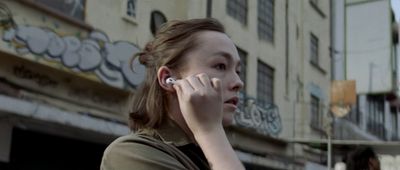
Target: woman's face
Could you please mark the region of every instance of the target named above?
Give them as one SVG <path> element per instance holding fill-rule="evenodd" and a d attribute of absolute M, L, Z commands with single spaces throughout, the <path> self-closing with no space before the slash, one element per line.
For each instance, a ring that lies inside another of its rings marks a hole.
<path fill-rule="evenodd" d="M 213 31 L 206 31 L 198 33 L 197 37 L 198 45 L 184 56 L 184 65 L 179 74 L 183 77 L 205 73 L 211 78 L 217 78 L 221 80 L 222 88 L 222 96 L 224 104 L 223 107 L 224 112 L 223 123 L 225 125 L 232 123 L 233 114 L 237 108 L 238 100 L 239 100 L 238 95 L 239 90 L 243 87 L 243 83 L 240 79 L 239 75 L 240 69 L 240 59 L 236 48 L 231 39 L 225 34 Z"/>

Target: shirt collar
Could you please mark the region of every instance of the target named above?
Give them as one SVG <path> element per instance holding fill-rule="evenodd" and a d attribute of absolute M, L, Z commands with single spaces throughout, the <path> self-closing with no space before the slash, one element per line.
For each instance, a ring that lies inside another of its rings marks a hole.
<path fill-rule="evenodd" d="M 137 133 L 148 135 L 159 139 L 165 143 L 174 145 L 175 146 L 182 146 L 191 143 L 193 143 L 179 126 L 173 121 L 169 119 L 168 119 L 162 123 L 161 126 L 156 129 L 140 129 Z"/>

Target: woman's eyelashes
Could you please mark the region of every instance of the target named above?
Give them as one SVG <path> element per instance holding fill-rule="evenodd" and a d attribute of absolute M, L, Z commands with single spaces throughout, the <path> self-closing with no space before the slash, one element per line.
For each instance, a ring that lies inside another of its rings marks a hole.
<path fill-rule="evenodd" d="M 241 71 L 242 70 L 236 70 L 236 74 L 239 75 L 240 75 Z"/>
<path fill-rule="evenodd" d="M 219 64 L 215 64 L 214 67 L 216 69 L 222 71 L 226 71 L 227 69 L 231 69 L 228 67 L 231 67 L 227 64 L 223 63 L 217 63 Z M 240 75 L 241 71 L 241 69 L 239 68 L 237 68 L 234 70 L 237 75 Z"/>
<path fill-rule="evenodd" d="M 214 66 L 217 70 L 226 70 L 227 67 L 226 64 L 223 63 L 219 63 Z"/>

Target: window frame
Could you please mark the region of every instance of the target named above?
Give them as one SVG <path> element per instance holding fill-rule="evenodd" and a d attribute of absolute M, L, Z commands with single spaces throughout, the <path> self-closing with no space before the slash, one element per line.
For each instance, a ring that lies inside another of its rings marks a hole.
<path fill-rule="evenodd" d="M 128 2 L 131 0 L 123 0 L 121 6 L 121 10 L 122 8 L 121 13 L 122 19 L 123 19 L 128 22 L 134 25 L 137 25 L 138 24 L 137 17 L 138 13 L 137 9 L 138 3 L 140 1 L 136 0 L 133 0 L 135 4 L 134 6 L 135 8 L 135 16 L 131 16 L 127 14 L 128 12 Z"/>
<path fill-rule="evenodd" d="M 311 114 L 310 126 L 317 129 L 321 129 L 322 127 L 322 115 L 323 117 L 321 110 L 322 110 L 321 105 L 321 100 L 318 96 L 311 94 L 310 95 L 310 116 Z"/>
<path fill-rule="evenodd" d="M 258 0 L 257 3 L 258 3 L 257 12 L 257 30 L 258 38 L 261 40 L 265 40 L 265 41 L 273 43 L 274 41 L 275 35 L 275 0 Z M 264 8 L 262 7 L 261 2 L 266 2 Z M 271 5 L 267 5 L 268 2 L 271 2 Z M 265 8 L 267 7 L 271 7 L 273 9 Z M 268 16 L 268 14 L 270 14 L 273 16 Z M 270 23 L 272 25 L 267 25 Z M 264 9 L 265 10 L 260 10 L 263 9 Z M 266 15 L 261 15 L 264 14 Z"/>
<path fill-rule="evenodd" d="M 368 111 L 369 112 L 367 120 L 367 131 L 382 139 L 385 139 L 386 135 L 386 130 L 384 126 L 385 122 L 385 109 L 384 102 L 385 100 L 383 96 L 379 95 L 367 95 L 367 99 Z"/>
<path fill-rule="evenodd" d="M 86 18 L 87 0 L 84 0 L 84 7 L 85 9 L 83 11 L 83 18 L 82 20 L 65 14 L 51 7 L 41 3 L 30 0 L 16 0 L 20 2 L 22 2 L 21 3 L 36 9 L 62 20 L 73 25 L 75 25 L 87 30 L 93 30 L 94 28 L 85 22 Z"/>
<path fill-rule="evenodd" d="M 320 59 L 319 58 L 319 41 L 318 37 L 315 34 L 311 33 L 310 34 L 310 63 L 315 64 L 313 65 L 319 66 Z"/>
<path fill-rule="evenodd" d="M 158 10 L 154 10 L 153 12 L 152 10 L 150 17 L 151 17 L 150 20 L 150 29 L 153 36 L 155 36 L 157 31 L 158 31 L 158 30 L 162 25 L 163 24 L 167 22 L 168 22 L 168 20 L 164 14 L 163 12 L 162 14 L 162 12 Z M 157 23 L 157 19 L 161 19 L 159 21 L 163 20 L 161 21 L 163 22 Z M 158 17 L 160 18 L 157 18 Z"/>
<path fill-rule="evenodd" d="M 267 104 L 274 104 L 274 76 L 275 72 L 274 68 L 273 68 L 264 62 L 260 60 L 258 60 L 257 65 L 257 103 L 258 103 L 262 105 L 269 103 Z M 266 90 L 268 85 L 270 85 L 270 89 L 269 94 L 268 96 L 268 91 Z M 266 81 L 260 79 L 265 76 L 266 76 Z M 266 68 L 265 70 L 261 70 L 261 69 Z M 264 97 L 267 96 L 268 98 Z M 264 93 L 265 91 L 265 95 Z"/>
<path fill-rule="evenodd" d="M 229 16 L 241 23 L 243 25 L 247 25 L 248 19 L 248 13 L 249 9 L 248 0 L 226 0 L 226 12 L 228 15 Z M 241 8 L 239 7 L 243 7 L 244 5 L 244 12 L 242 12 L 244 15 L 242 18 L 241 14 Z M 242 4 L 239 3 L 243 1 L 246 1 Z M 237 8 L 234 8 L 235 7 Z"/>

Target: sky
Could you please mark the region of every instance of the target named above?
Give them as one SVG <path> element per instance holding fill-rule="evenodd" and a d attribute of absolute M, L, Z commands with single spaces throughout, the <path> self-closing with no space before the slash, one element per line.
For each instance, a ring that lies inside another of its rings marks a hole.
<path fill-rule="evenodd" d="M 393 10 L 395 14 L 396 21 L 399 22 L 400 22 L 400 0 L 391 0 L 391 5 Z"/>

